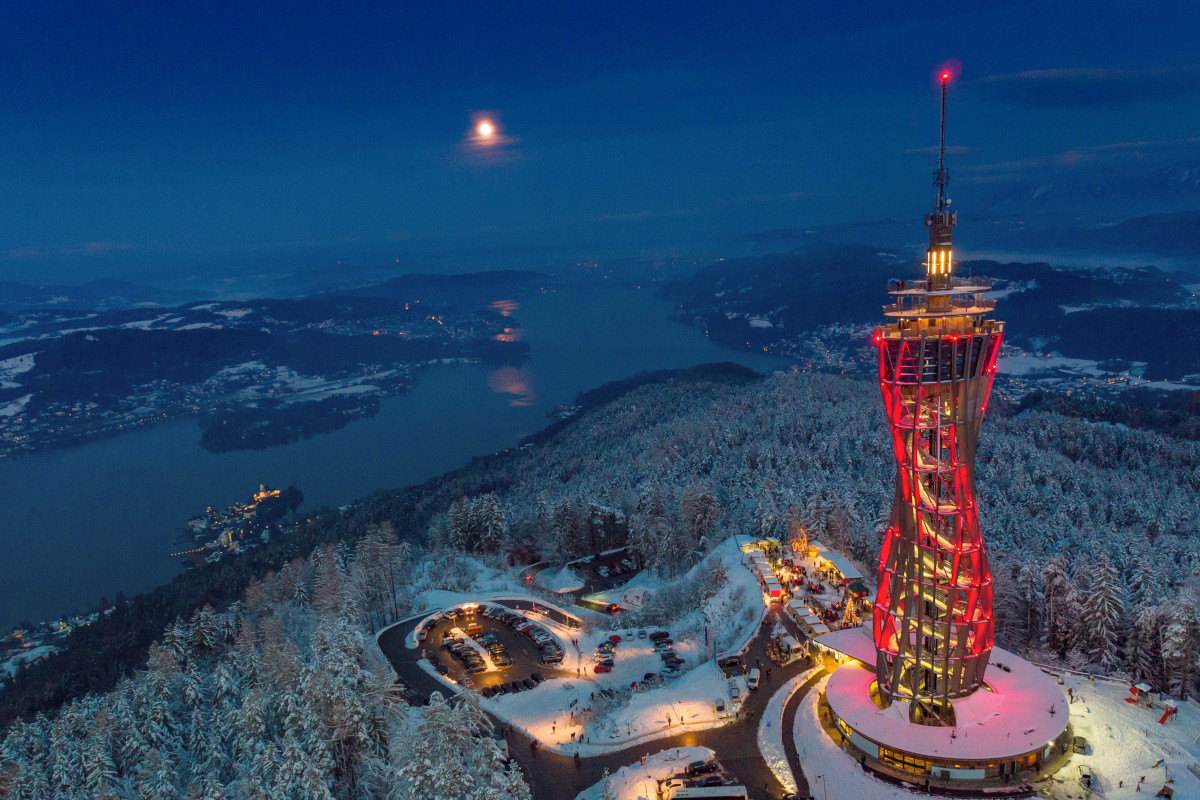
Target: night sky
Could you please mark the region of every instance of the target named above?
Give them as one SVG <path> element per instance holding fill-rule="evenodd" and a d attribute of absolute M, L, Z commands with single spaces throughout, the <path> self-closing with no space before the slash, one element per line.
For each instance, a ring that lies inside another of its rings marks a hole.
<path fill-rule="evenodd" d="M 0 14 L 0 196 L 0 279 L 77 281 L 126 268 L 216 272 L 245 260 L 302 265 L 338 257 L 406 258 L 411 252 L 519 245 L 669 247 L 700 238 L 834 222 L 920 215 L 930 203 L 938 99 L 933 77 L 947 60 L 962 63 L 951 90 L 949 142 L 959 208 L 1007 184 L 1049 173 L 1133 169 L 1200 158 L 1200 70 L 1197 63 L 1200 3 L 1011 2 L 999 3 L 595 3 L 422 2 L 297 4 L 258 1 L 243 3 L 5 3 Z M 498 127 L 485 146 L 471 131 L 484 118 Z"/>

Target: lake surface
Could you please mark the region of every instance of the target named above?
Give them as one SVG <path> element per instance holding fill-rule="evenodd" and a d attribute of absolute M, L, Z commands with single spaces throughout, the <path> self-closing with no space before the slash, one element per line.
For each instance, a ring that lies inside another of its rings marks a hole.
<path fill-rule="evenodd" d="M 246 500 L 261 482 L 280 488 L 295 484 L 306 496 L 302 510 L 344 504 L 378 489 L 411 485 L 461 466 L 473 456 L 514 446 L 522 436 L 549 425 L 547 411 L 571 401 L 580 391 L 645 370 L 679 367 L 714 361 L 735 361 L 765 372 L 782 364 L 766 354 L 736 353 L 713 346 L 699 331 L 667 320 L 668 306 L 647 290 L 589 286 L 533 296 L 506 307 L 522 327 L 513 333 L 531 344 L 530 360 L 521 367 L 439 366 L 420 372 L 417 385 L 406 394 L 384 400 L 377 416 L 298 443 L 260 451 L 212 454 L 199 447 L 200 430 L 194 420 L 170 423 L 66 450 L 41 452 L 0 464 L 0 632 L 24 620 L 39 622 L 78 610 L 121 591 L 131 596 L 169 580 L 179 569 L 177 537 L 187 519 L 209 506 L 222 507 Z"/>

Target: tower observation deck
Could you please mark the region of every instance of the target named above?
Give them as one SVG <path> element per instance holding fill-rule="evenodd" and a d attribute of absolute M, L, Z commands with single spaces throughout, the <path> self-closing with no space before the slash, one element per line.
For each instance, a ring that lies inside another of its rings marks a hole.
<path fill-rule="evenodd" d="M 942 74 L 941 148 L 935 182 L 938 192 L 933 211 L 925 216 L 929 237 L 924 280 L 895 282 L 888 287 L 892 302 L 883 309 L 887 322 L 875 329 L 880 381 L 897 467 L 894 502 L 877 569 L 879 586 L 873 611 L 878 703 L 908 701 L 910 721 L 933 725 L 955 724 L 952 700 L 965 697 L 981 686 L 993 644 L 992 581 L 976 510 L 975 459 L 978 436 L 994 377 L 1005 323 L 986 318 L 996 305 L 983 297 L 992 285 L 988 278 L 955 277 L 952 234 L 957 220 L 946 195 L 945 134 L 947 73 Z"/>

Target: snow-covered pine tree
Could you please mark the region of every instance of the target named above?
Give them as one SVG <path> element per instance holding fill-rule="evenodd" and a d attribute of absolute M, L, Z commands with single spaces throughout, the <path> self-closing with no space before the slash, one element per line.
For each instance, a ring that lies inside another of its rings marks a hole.
<path fill-rule="evenodd" d="M 1102 673 L 1111 674 L 1123 664 L 1120 644 L 1125 639 L 1125 608 L 1123 592 L 1118 572 L 1107 556 L 1102 554 L 1094 564 L 1088 577 L 1088 590 L 1083 602 L 1082 637 L 1087 644 L 1086 654 Z"/>
<path fill-rule="evenodd" d="M 1018 569 L 1016 579 L 1016 591 L 1025 634 L 1030 641 L 1041 635 L 1045 598 L 1043 590 L 1042 577 L 1030 562 L 1025 562 Z"/>

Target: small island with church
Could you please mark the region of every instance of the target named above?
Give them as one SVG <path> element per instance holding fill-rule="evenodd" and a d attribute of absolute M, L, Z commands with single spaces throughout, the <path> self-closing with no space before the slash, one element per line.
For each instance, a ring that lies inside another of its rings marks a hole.
<path fill-rule="evenodd" d="M 218 561 L 229 551 L 239 551 L 267 541 L 284 518 L 298 508 L 303 501 L 303 494 L 294 485 L 280 491 L 261 484 L 248 502 L 239 503 L 220 509 L 211 507 L 187 521 L 187 531 L 181 539 L 191 546 L 171 555 L 182 558 L 188 568 Z"/>

